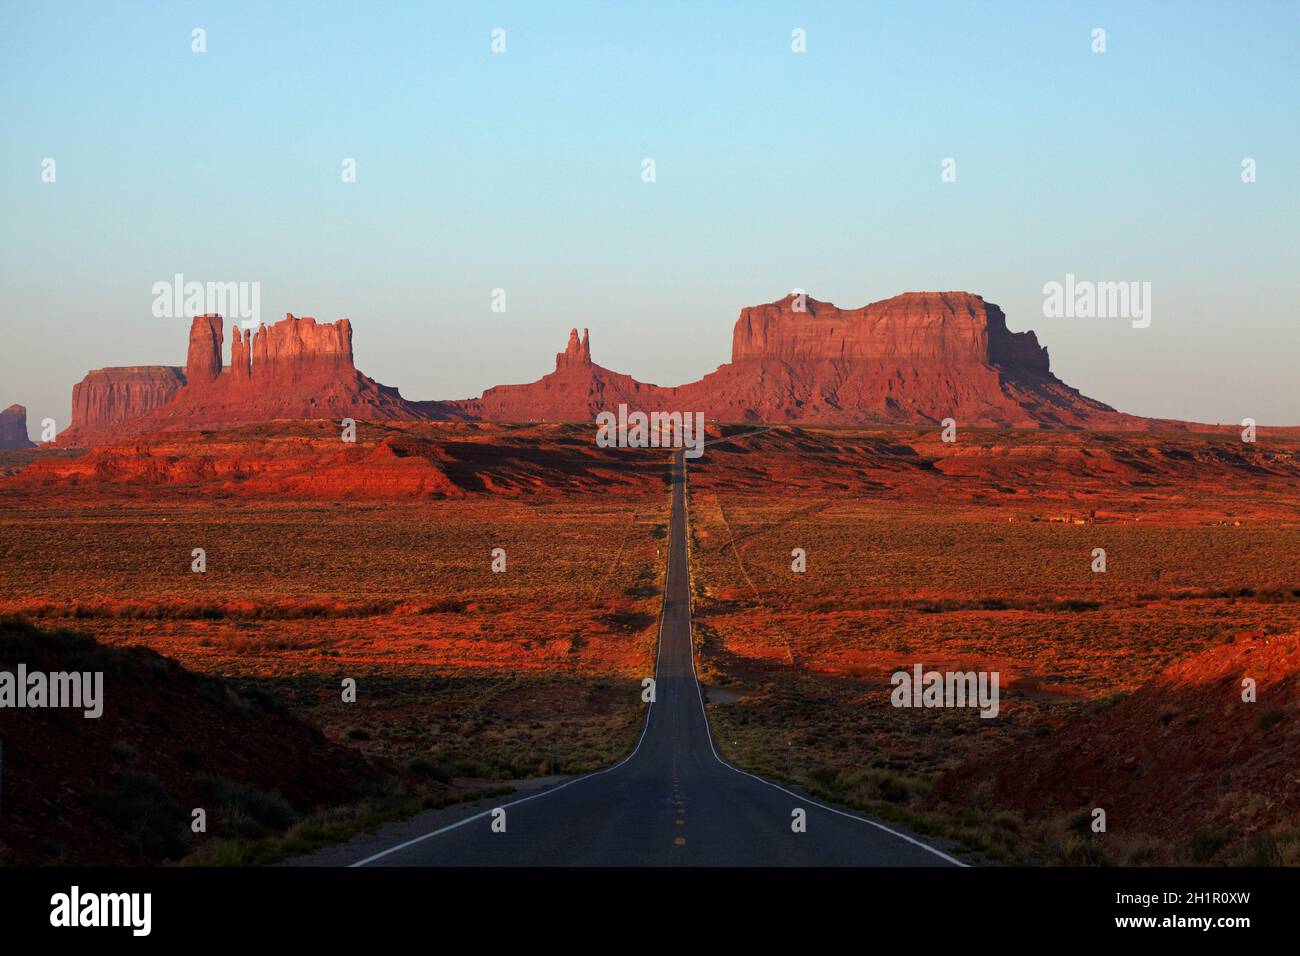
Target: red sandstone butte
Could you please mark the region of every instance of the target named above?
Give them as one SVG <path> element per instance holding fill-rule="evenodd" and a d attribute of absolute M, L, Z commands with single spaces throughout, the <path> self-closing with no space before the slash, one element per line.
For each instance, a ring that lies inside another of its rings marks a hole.
<path fill-rule="evenodd" d="M 27 430 L 26 417 L 26 408 L 18 404 L 14 404 L 0 412 L 0 449 L 10 450 L 15 449 L 25 449 L 35 447 L 34 443 L 30 441 Z"/>
<path fill-rule="evenodd" d="M 67 432 L 87 434 L 110 434 L 118 431 L 169 401 L 185 384 L 186 380 L 183 368 L 168 366 L 108 367 L 91 371 L 73 388 L 71 428 Z M 59 435 L 61 442 L 66 437 L 64 433 Z"/>
<path fill-rule="evenodd" d="M 192 320 L 185 368 L 150 366 L 91 371 L 74 389 L 73 426 L 59 437 L 62 444 L 97 442 L 116 436 L 179 428 L 222 427 L 276 419 L 425 420 L 435 418 L 462 418 L 466 415 L 435 402 L 413 402 L 403 399 L 397 389 L 379 384 L 357 370 L 353 361 L 351 324 L 346 318 L 329 324 L 289 314 L 282 321 L 253 330 L 231 328 L 231 364 L 223 365 L 224 321 L 219 315 L 200 315 Z"/>
<path fill-rule="evenodd" d="M 787 297 L 776 302 L 743 310 L 733 330 L 733 361 L 697 382 L 674 389 L 678 403 L 722 420 L 791 421 L 856 424 L 933 423 L 951 417 L 963 425 L 1034 427 L 1140 427 L 1143 422 L 1083 396 L 1051 374 L 1047 352 L 1031 332 L 1010 332 L 1001 308 L 969 292 L 909 293 L 849 311 L 808 297 Z"/>

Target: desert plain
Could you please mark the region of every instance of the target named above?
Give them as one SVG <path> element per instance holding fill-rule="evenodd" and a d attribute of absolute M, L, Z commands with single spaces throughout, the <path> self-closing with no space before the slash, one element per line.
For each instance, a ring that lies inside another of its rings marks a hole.
<path fill-rule="evenodd" d="M 935 426 L 712 425 L 705 456 L 689 463 L 688 510 L 697 662 L 719 751 L 738 765 L 961 845 L 971 861 L 993 863 L 1300 863 L 1296 676 L 1300 670 L 1300 434 L 1266 428 L 1249 444 L 1232 427 L 1193 433 L 964 429 L 949 443 Z M 654 449 L 598 449 L 587 424 L 361 423 L 355 444 L 340 443 L 336 421 L 279 421 L 259 425 L 153 434 L 89 448 L 5 452 L 0 460 L 0 611 L 45 629 L 79 631 L 109 648 L 148 648 L 239 693 L 282 701 L 289 717 L 318 729 L 334 763 L 384 777 L 406 798 L 451 800 L 601 768 L 631 749 L 642 719 L 641 679 L 653 674 L 669 502 L 668 453 Z M 343 787 L 275 804 L 291 785 L 268 770 L 259 786 L 279 812 L 178 845 L 137 842 L 121 861 L 255 862 L 306 849 L 410 806 Z M 890 674 L 915 666 L 998 672 L 1000 715 L 890 707 Z M 190 785 L 163 766 L 178 757 L 152 745 L 148 725 L 131 740 L 109 741 L 88 780 L 62 782 L 71 800 L 117 779 L 175 790 Z M 15 838 L 8 849 L 15 860 L 78 859 L 74 846 Z M 1106 841 L 1087 840 L 1090 809 L 1108 810 Z M 1257 680 L 1259 700 L 1241 702 L 1240 680 Z M 255 819 L 263 802 L 235 788 Z"/>

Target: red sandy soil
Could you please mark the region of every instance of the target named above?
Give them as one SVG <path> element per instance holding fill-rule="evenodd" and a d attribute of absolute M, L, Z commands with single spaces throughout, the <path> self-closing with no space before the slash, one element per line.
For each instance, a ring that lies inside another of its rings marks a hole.
<path fill-rule="evenodd" d="M 690 468 L 693 490 L 792 502 L 808 496 L 878 500 L 933 509 L 967 504 L 979 507 L 991 519 L 1019 521 L 1069 516 L 1085 518 L 1095 509 L 1100 522 L 1138 520 L 1145 516 L 1183 523 L 1247 516 L 1300 519 L 1300 429 L 1263 429 L 1254 444 L 1241 442 L 1239 429 L 1228 427 L 1206 433 L 1057 431 L 959 428 L 956 443 L 943 442 L 939 428 L 776 426 L 741 441 L 719 444 Z"/>
<path fill-rule="evenodd" d="M 1130 757 L 1143 771 L 1128 793 L 1112 792 L 1111 844 L 1059 838 L 1057 815 L 1075 814 L 1077 804 L 1049 804 L 1054 785 L 1075 800 L 1073 757 L 1090 714 L 1242 632 L 1294 635 L 1300 627 L 1300 455 L 1295 432 L 1272 430 L 1255 445 L 1243 445 L 1236 434 L 1050 432 L 961 430 L 956 445 L 940 442 L 937 429 L 874 429 L 802 426 L 768 431 L 711 449 L 690 467 L 693 584 L 701 668 L 709 682 L 739 696 L 711 714 L 722 750 L 747 767 L 813 788 L 829 798 L 912 814 L 946 813 L 939 828 L 1008 862 L 1110 862 L 1285 860 L 1289 851 L 1253 853 L 1250 831 L 1300 830 L 1296 805 L 1269 796 L 1293 785 L 1299 751 L 1289 731 L 1270 730 L 1271 756 L 1206 735 L 1217 716 L 1203 708 L 1186 747 L 1173 745 L 1170 760 L 1194 760 L 1197 743 L 1221 749 L 1184 788 L 1176 773 L 1149 771 L 1192 713 L 1190 706 L 1157 738 L 1138 725 L 1106 735 L 1089 753 L 1110 750 L 1099 779 Z M 1002 684 L 1001 712 L 989 721 L 970 711 L 901 711 L 889 705 L 890 674 L 918 663 L 926 669 L 998 671 Z M 1158 814 L 1164 792 L 1180 814 L 1166 831 L 1142 831 L 1141 807 Z M 921 801 L 931 782 L 963 767 L 938 806 Z M 1020 754 L 1029 753 L 1025 802 L 1008 802 L 1021 779 Z M 1093 548 L 1106 549 L 1107 572 L 1092 572 Z M 791 571 L 794 548 L 806 552 L 806 571 Z M 1000 821 L 1000 810 L 1025 810 L 1022 821 Z M 1274 719 L 1295 724 L 1294 709 L 1285 704 Z M 1287 664 L 1266 672 L 1270 683 L 1290 674 Z M 1120 834 L 1147 833 L 1134 844 L 1118 843 Z"/>
<path fill-rule="evenodd" d="M 428 502 L 293 502 L 172 496 L 148 502 L 105 502 L 104 492 L 79 488 L 55 510 L 31 500 L 0 513 L 0 551 L 5 558 L 0 610 L 81 629 L 111 643 L 146 643 L 194 667 L 219 673 L 268 674 L 437 668 L 440 673 L 487 670 L 643 676 L 657 612 L 658 549 L 665 531 L 667 494 L 662 489 L 647 497 L 572 497 L 549 503 L 479 495 Z M 207 573 L 191 572 L 191 550 L 198 545 L 207 551 Z M 491 571 L 492 551 L 499 546 L 507 552 L 507 572 Z"/>
<path fill-rule="evenodd" d="M 360 423 L 355 443 L 344 442 L 337 422 L 267 422 L 221 431 L 164 432 L 97 447 L 78 457 L 42 456 L 16 475 L 0 482 L 0 499 L 14 491 L 21 497 L 56 486 L 75 491 L 80 501 L 96 496 L 153 499 L 174 494 L 258 498 L 270 500 L 452 498 L 474 495 L 490 496 L 639 493 L 666 485 L 665 451 L 599 448 L 593 443 L 594 426 L 564 425 L 507 426 L 476 423 Z"/>
<path fill-rule="evenodd" d="M 73 458 L 68 450 L 39 451 L 27 469 L 0 480 L 0 613 L 20 613 L 45 626 L 74 628 L 112 646 L 146 645 L 197 671 L 252 681 L 284 697 L 335 740 L 393 766 L 432 765 L 440 776 L 509 779 L 535 772 L 579 772 L 605 765 L 630 747 L 641 715 L 639 681 L 651 673 L 669 495 L 666 452 L 600 450 L 586 428 L 433 423 L 359 424 L 357 445 L 345 445 L 332 422 L 290 422 L 225 431 L 158 435 Z M 339 705 L 342 677 L 356 678 L 361 688 L 356 707 Z M 207 573 L 191 572 L 191 550 L 206 549 Z M 507 572 L 492 572 L 492 551 L 507 551 Z M 391 456 L 392 470 L 373 468 L 376 453 Z M 443 475 L 442 491 L 429 491 L 429 475 Z"/>
<path fill-rule="evenodd" d="M 1179 522 L 1300 515 L 1300 498 L 1270 493 L 1300 480 L 1300 432 L 1294 429 L 1261 429 L 1256 444 L 1242 443 L 1235 427 L 1206 433 L 1158 432 L 1151 433 L 962 429 L 956 443 L 942 442 L 939 427 L 773 426 L 739 441 L 714 445 L 692 468 L 692 488 L 762 496 L 832 495 L 915 503 L 966 503 L 998 511 L 1013 521 L 1096 514 L 1099 521 L 1138 520 L 1144 513 Z M 171 492 L 284 500 L 446 498 L 469 495 L 510 496 L 645 492 L 665 485 L 665 452 L 653 449 L 599 449 L 594 444 L 594 425 L 396 422 L 359 424 L 356 443 L 344 443 L 337 423 L 285 421 L 218 430 L 159 433 L 96 447 L 83 454 L 35 455 L 23 470 L 0 481 L 0 502 L 56 488 L 75 489 L 79 500 L 96 495 L 154 498 Z M 741 426 L 709 426 L 709 441 L 748 430 Z"/>

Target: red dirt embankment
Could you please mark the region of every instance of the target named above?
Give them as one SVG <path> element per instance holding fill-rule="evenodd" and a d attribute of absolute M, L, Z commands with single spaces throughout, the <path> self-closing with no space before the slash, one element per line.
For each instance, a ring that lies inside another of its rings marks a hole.
<path fill-rule="evenodd" d="M 196 674 L 149 649 L 107 647 L 86 636 L 64 631 L 42 631 L 15 617 L 0 619 L 0 670 L 16 673 L 20 662 L 31 672 L 102 672 L 102 716 L 88 719 L 82 709 L 0 708 L 0 738 L 3 742 L 3 803 L 0 807 L 0 865 L 95 862 L 100 865 L 143 864 L 181 857 L 198 840 L 191 832 L 191 810 L 205 808 L 208 835 L 251 835 L 289 825 L 297 814 L 354 800 L 367 776 L 365 759 L 327 740 L 318 728 L 294 718 L 270 695 L 240 690 L 226 680 Z"/>
<path fill-rule="evenodd" d="M 1300 631 L 1278 635 L 1246 634 L 1173 665 L 1151 682 L 1090 717 L 980 761 L 966 764 L 940 778 L 933 800 L 960 803 L 977 788 L 991 787 L 991 804 L 1038 816 L 1105 808 L 1108 832 L 1183 837 L 1210 829 L 1232 839 L 1294 822 L 1300 809 Z M 1256 702 L 1243 702 L 1243 679 L 1255 680 Z"/>

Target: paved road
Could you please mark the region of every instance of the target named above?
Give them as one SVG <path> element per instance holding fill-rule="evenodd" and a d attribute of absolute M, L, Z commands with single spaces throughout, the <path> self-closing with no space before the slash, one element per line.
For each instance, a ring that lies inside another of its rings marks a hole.
<path fill-rule="evenodd" d="M 650 705 L 641 738 L 630 756 L 611 768 L 574 779 L 537 794 L 504 802 L 505 832 L 493 832 L 490 809 L 370 853 L 351 865 L 379 866 L 562 865 L 626 866 L 959 865 L 955 859 L 914 839 L 856 815 L 827 807 L 724 763 L 714 749 L 694 668 L 690 610 L 690 582 L 686 543 L 685 467 L 680 452 L 672 464 L 673 494 L 665 592 L 660 629 L 655 703 Z M 792 810 L 806 810 L 806 832 L 792 832 Z"/>

